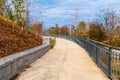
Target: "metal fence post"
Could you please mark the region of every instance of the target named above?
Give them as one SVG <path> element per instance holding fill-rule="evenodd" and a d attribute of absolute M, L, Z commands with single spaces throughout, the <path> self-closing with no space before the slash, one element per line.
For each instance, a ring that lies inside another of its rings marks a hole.
<path fill-rule="evenodd" d="M 98 48 L 96 43 L 96 61 L 98 65 Z"/>
<path fill-rule="evenodd" d="M 113 78 L 112 72 L 113 74 L 112 69 L 112 47 L 109 47 L 109 75 L 111 80 L 115 80 Z"/>

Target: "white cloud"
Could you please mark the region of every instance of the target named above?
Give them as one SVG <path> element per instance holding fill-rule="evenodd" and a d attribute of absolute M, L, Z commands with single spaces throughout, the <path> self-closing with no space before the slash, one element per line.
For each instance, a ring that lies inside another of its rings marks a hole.
<path fill-rule="evenodd" d="M 59 20 L 63 19 L 63 22 L 67 22 L 65 20 L 70 17 L 73 16 L 73 18 L 76 14 L 76 10 L 75 10 L 77 6 L 79 9 L 79 11 L 78 12 L 80 20 L 85 19 L 85 20 L 89 18 L 92 19 L 94 18 L 97 12 L 97 10 L 106 8 L 110 8 L 113 9 L 118 10 L 120 6 L 119 3 L 120 5 L 120 0 L 45 0 L 48 2 L 46 2 L 43 0 L 44 3 L 38 3 L 39 2 L 42 2 L 42 0 L 36 0 L 37 2 L 37 3 L 35 3 L 34 0 L 32 1 L 36 4 L 35 5 L 30 8 L 32 13 L 34 13 L 31 15 L 38 15 L 38 12 L 41 11 L 42 13 L 41 15 L 43 16 L 45 21 L 48 21 L 49 24 L 48 17 L 49 19 L 49 20 L 53 20 L 54 22 L 54 19 L 57 19 L 58 22 Z"/>
<path fill-rule="evenodd" d="M 69 9 L 68 9 L 65 7 L 57 7 L 56 8 L 46 9 L 44 14 L 43 12 L 43 14 L 44 16 L 52 18 L 62 18 L 67 16 L 71 14 L 73 14 L 73 10 Z"/>
<path fill-rule="evenodd" d="M 75 0 L 67 0 L 71 2 Z"/>

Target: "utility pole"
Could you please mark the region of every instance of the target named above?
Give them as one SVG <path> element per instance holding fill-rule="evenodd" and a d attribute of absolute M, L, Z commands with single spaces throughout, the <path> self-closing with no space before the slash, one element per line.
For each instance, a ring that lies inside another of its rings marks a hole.
<path fill-rule="evenodd" d="M 79 7 L 77 6 L 75 10 L 75 16 L 76 26 L 78 24 L 79 18 Z"/>
<path fill-rule="evenodd" d="M 75 13 L 75 19 L 76 23 L 75 21 L 76 25 L 77 26 L 79 19 L 79 8 L 80 7 L 76 6 Z M 75 34 L 77 37 L 77 28 L 75 28 Z"/>
<path fill-rule="evenodd" d="M 71 32 L 72 28 L 71 30 L 72 26 L 72 18 L 70 16 L 70 37 L 72 34 L 72 30 Z"/>

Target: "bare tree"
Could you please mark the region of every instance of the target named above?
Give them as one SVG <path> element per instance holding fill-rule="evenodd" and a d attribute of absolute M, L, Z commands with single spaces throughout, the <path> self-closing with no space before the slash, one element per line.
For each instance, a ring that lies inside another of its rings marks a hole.
<path fill-rule="evenodd" d="M 99 23 L 103 24 L 103 25 L 106 29 L 108 33 L 109 31 L 109 26 L 110 22 L 109 24 L 110 16 L 110 10 L 108 9 L 103 9 L 105 10 L 100 10 L 97 16 L 96 22 Z"/>
<path fill-rule="evenodd" d="M 108 28 L 109 31 L 112 31 L 116 26 L 117 24 L 118 26 L 119 21 L 119 17 L 117 15 L 114 11 L 111 11 L 109 18 L 109 24 L 110 24 Z"/>
<path fill-rule="evenodd" d="M 29 20 L 30 16 L 29 15 L 29 10 L 30 2 L 31 1 L 27 0 L 26 3 L 25 16 L 25 21 L 26 21 L 25 25 L 26 23 L 25 27 L 28 28 L 29 24 L 30 20 L 29 22 L 30 18 Z"/>
<path fill-rule="evenodd" d="M 113 30 L 116 26 L 116 24 L 117 26 L 119 22 L 119 18 L 115 12 L 115 11 L 108 9 L 103 9 L 105 10 L 100 10 L 97 17 L 96 22 L 103 25 L 106 29 L 107 33 Z"/>

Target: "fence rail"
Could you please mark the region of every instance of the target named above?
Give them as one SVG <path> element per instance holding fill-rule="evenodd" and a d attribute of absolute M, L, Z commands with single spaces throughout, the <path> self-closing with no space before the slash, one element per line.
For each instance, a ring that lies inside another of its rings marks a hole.
<path fill-rule="evenodd" d="M 71 40 L 75 42 L 85 49 L 97 64 L 105 73 L 111 80 L 120 80 L 120 48 L 115 47 L 101 43 L 93 40 L 87 39 L 83 39 L 75 37 L 67 36 L 58 36 L 64 38 Z"/>

